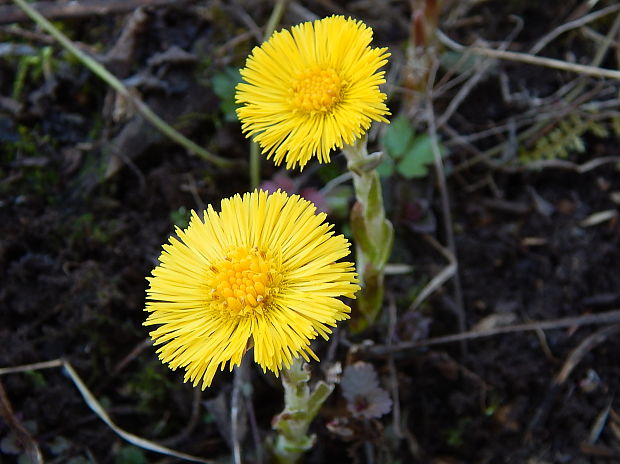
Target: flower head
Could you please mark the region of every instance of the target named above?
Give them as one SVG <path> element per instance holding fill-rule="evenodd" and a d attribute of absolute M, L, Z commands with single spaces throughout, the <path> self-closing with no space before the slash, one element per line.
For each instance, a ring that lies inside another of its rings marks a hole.
<path fill-rule="evenodd" d="M 379 85 L 385 82 L 383 71 L 378 71 L 387 61 L 389 54 L 386 48 L 370 48 L 372 30 L 361 22 L 341 16 L 334 16 L 311 22 L 307 22 L 276 33 L 261 46 L 254 49 L 241 73 L 243 80 L 237 87 L 236 101 L 242 105 L 237 111 L 244 132 L 253 137 L 263 151 L 279 165 L 286 157 L 286 167 L 304 166 L 314 154 L 322 162 L 330 161 L 330 150 L 353 142 L 364 135 L 373 120 L 387 122 L 385 116 L 390 114 L 384 103 L 386 96 L 379 89 Z"/>
<path fill-rule="evenodd" d="M 269 194 L 263 190 L 222 200 L 219 214 L 209 205 L 202 221 L 194 211 L 188 229 L 176 229 L 179 239 L 171 238 L 160 257 L 160 264 L 153 271 L 147 295 L 146 311 L 151 313 L 144 325 L 161 325 L 150 333 L 156 345 L 162 345 L 158 350 L 159 357 L 173 369 L 181 367 L 186 370 L 185 381 L 190 380 L 196 387 L 201 381 L 203 389 L 210 385 L 217 369 L 239 365 L 243 354 L 253 346 L 255 362 L 276 374 L 298 357 L 318 359 L 308 344 L 319 334 L 326 339 L 337 321 L 347 319 L 350 308 L 338 298 L 342 295 L 353 299 L 358 287 L 352 262 L 336 262 L 349 254 L 349 242 L 341 235 L 335 235 L 330 224 L 324 222 L 325 214 L 316 214 L 313 204 L 296 195 L 290 196 L 280 191 Z"/>

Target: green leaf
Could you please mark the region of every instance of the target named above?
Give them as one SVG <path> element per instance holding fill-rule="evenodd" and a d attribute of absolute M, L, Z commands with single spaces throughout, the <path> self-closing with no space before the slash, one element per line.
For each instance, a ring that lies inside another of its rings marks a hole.
<path fill-rule="evenodd" d="M 9 455 L 18 455 L 22 450 L 19 443 L 17 436 L 14 432 L 10 432 L 0 440 L 0 450 L 2 454 Z"/>
<path fill-rule="evenodd" d="M 368 260 L 372 262 L 375 254 L 375 247 L 373 242 L 369 237 L 369 233 L 366 222 L 364 221 L 363 208 L 361 204 L 356 201 L 351 209 L 350 222 L 353 234 L 357 247 L 359 247 L 368 258 Z"/>
<path fill-rule="evenodd" d="M 374 264 L 380 269 L 384 269 L 392 252 L 393 246 L 394 236 L 394 232 L 393 227 L 390 221 L 384 219 L 381 229 L 381 241 L 382 245 L 378 251 L 378 255 Z"/>
<path fill-rule="evenodd" d="M 142 450 L 136 447 L 130 446 L 121 447 L 115 457 L 115 464 L 146 464 L 146 459 L 144 454 Z"/>
<path fill-rule="evenodd" d="M 344 219 L 348 217 L 349 213 L 349 206 L 351 197 L 354 195 L 353 188 L 348 185 L 342 185 L 335 188 L 328 193 L 326 198 L 329 211 L 333 217 Z"/>
<path fill-rule="evenodd" d="M 398 164 L 396 168 L 399 174 L 408 179 L 425 177 L 428 173 L 427 166 L 433 163 L 434 159 L 432 148 L 432 141 L 430 135 L 420 135 L 418 138 L 417 136 L 411 146 L 404 155 L 402 159 Z M 440 144 L 439 149 L 442 157 L 446 155 L 448 150 Z"/>
<path fill-rule="evenodd" d="M 408 119 L 403 115 L 399 115 L 391 121 L 383 138 L 383 145 L 388 154 L 395 159 L 400 159 L 405 154 L 407 150 L 413 142 L 415 135 L 415 133 Z"/>
<path fill-rule="evenodd" d="M 31 381 L 35 387 L 36 388 L 45 387 L 47 384 L 45 377 L 40 371 L 35 371 L 31 370 L 29 371 L 25 371 L 25 375 L 30 378 Z"/>
<path fill-rule="evenodd" d="M 170 213 L 170 220 L 173 226 L 177 226 L 182 229 L 186 229 L 188 227 L 190 220 L 190 213 L 184 205 L 175 210 Z"/>
<path fill-rule="evenodd" d="M 214 75 L 211 80 L 213 92 L 220 98 L 220 108 L 224 115 L 224 119 L 229 122 L 237 121 L 235 97 L 235 90 L 238 83 L 241 82 L 241 76 L 239 70 L 235 68 L 225 68 L 223 71 Z"/>
<path fill-rule="evenodd" d="M 440 57 L 440 65 L 445 70 L 451 71 L 458 74 L 470 71 L 478 65 L 480 60 L 476 55 L 472 54 L 467 56 L 464 52 L 450 51 L 443 52 Z"/>
<path fill-rule="evenodd" d="M 389 156 L 384 156 L 380 164 L 376 169 L 379 175 L 384 178 L 389 177 L 394 173 L 394 167 L 395 163 L 393 159 Z"/>
<path fill-rule="evenodd" d="M 86 458 L 82 456 L 78 456 L 72 458 L 67 461 L 66 460 L 66 464 L 92 464 L 92 462 Z"/>
<path fill-rule="evenodd" d="M 71 443 L 65 438 L 61 436 L 57 436 L 48 444 L 51 453 L 57 456 L 65 452 L 71 448 Z"/>

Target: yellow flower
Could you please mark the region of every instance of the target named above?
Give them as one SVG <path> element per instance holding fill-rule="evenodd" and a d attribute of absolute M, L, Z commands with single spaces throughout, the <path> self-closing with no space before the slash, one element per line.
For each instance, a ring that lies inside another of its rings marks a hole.
<path fill-rule="evenodd" d="M 307 22 L 276 33 L 261 46 L 254 49 L 241 73 L 243 80 L 237 87 L 236 102 L 243 105 L 237 111 L 244 133 L 254 138 L 268 158 L 272 157 L 278 166 L 285 157 L 287 169 L 299 165 L 302 169 L 312 156 L 316 155 L 320 162 L 330 162 L 330 150 L 353 142 L 364 135 L 371 125 L 372 120 L 386 122 L 385 116 L 390 114 L 384 102 L 387 96 L 379 90 L 379 85 L 385 83 L 384 71 L 376 71 L 385 64 L 389 55 L 386 48 L 370 48 L 373 31 L 362 22 L 340 16 L 334 16 L 311 22 Z"/>
<path fill-rule="evenodd" d="M 188 229 L 176 231 L 180 239 L 170 238 L 170 244 L 164 245 L 159 264 L 150 277 L 146 308 L 151 313 L 144 325 L 161 325 L 149 334 L 158 346 L 159 358 L 173 369 L 181 367 L 186 370 L 185 381 L 190 380 L 196 387 L 201 381 L 203 389 L 210 385 L 217 369 L 223 369 L 228 361 L 230 369 L 239 364 L 244 353 L 252 347 L 255 362 L 276 374 L 298 357 L 318 359 L 308 344 L 319 334 L 326 339 L 337 321 L 347 319 L 350 308 L 338 298 L 342 296 L 353 298 L 358 288 L 353 263 L 337 261 L 349 254 L 349 242 L 341 235 L 334 235 L 331 224 L 325 223 L 326 214 L 316 214 L 314 205 L 296 195 L 290 196 L 280 191 L 269 194 L 263 190 L 222 200 L 220 214 L 209 205 L 202 221 L 194 211 Z"/>

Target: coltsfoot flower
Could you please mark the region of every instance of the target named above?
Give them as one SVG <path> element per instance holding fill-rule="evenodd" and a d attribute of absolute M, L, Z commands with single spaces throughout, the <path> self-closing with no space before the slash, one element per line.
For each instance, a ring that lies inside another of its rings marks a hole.
<path fill-rule="evenodd" d="M 318 359 L 309 345 L 318 334 L 327 339 L 337 321 L 347 319 L 350 309 L 339 297 L 354 298 L 358 288 L 354 266 L 351 262 L 337 262 L 349 254 L 349 242 L 341 235 L 334 235 L 331 225 L 325 222 L 326 214 L 317 214 L 314 205 L 296 195 L 290 196 L 280 191 L 270 194 L 263 190 L 222 200 L 219 214 L 210 205 L 201 220 L 194 211 L 187 230 L 176 229 L 179 239 L 171 238 L 161 254 L 160 263 L 153 271 L 149 281 L 146 309 L 150 314 L 144 325 L 160 325 L 150 334 L 158 347 L 159 358 L 173 369 L 185 368 L 185 381 L 190 380 L 195 386 L 202 382 L 203 389 L 210 385 L 217 369 L 239 365 L 245 352 L 253 347 L 254 362 L 276 374 L 298 357 Z"/>
<path fill-rule="evenodd" d="M 373 121 L 388 122 L 385 116 L 390 114 L 385 104 L 386 96 L 378 87 L 385 82 L 384 71 L 378 71 L 387 61 L 389 54 L 386 48 L 370 48 L 373 31 L 362 22 L 340 16 L 333 16 L 316 21 L 299 24 L 291 29 L 274 33 L 270 39 L 252 51 L 241 74 L 243 80 L 237 87 L 236 102 L 242 105 L 237 111 L 244 132 L 258 143 L 262 151 L 278 165 L 286 158 L 286 168 L 293 168 L 298 164 L 302 169 L 313 155 L 321 162 L 329 162 L 331 149 L 352 143 L 364 135 Z"/>

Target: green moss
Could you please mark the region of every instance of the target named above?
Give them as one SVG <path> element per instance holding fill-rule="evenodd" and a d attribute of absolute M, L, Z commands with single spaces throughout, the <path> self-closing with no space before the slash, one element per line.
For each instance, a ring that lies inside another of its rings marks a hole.
<path fill-rule="evenodd" d="M 446 430 L 445 435 L 447 444 L 455 448 L 461 447 L 464 443 L 464 434 L 467 427 L 471 422 L 471 418 L 461 418 L 455 427 Z"/>
<path fill-rule="evenodd" d="M 597 119 L 597 114 L 578 113 L 570 115 L 558 122 L 556 126 L 538 139 L 531 149 L 521 146 L 519 152 L 519 161 L 523 164 L 543 160 L 564 159 L 575 153 L 584 153 L 588 150 L 584 138 L 587 134 L 600 139 L 609 138 L 609 128 L 617 135 L 616 128 L 620 129 L 620 118 L 613 117 L 606 120 Z"/>
<path fill-rule="evenodd" d="M 166 376 L 162 371 L 162 367 L 157 361 L 157 364 L 153 363 L 145 366 L 141 369 L 134 372 L 132 376 L 126 384 L 126 393 L 138 397 L 137 406 L 139 410 L 147 412 L 152 410 L 153 404 L 163 402 L 167 396 L 168 392 L 176 387 Z"/>
<path fill-rule="evenodd" d="M 58 65 L 53 56 L 53 50 L 51 46 L 45 46 L 40 49 L 36 55 L 21 56 L 17 60 L 15 77 L 12 88 L 12 98 L 19 99 L 27 83 L 38 83 L 42 81 L 45 74 L 51 74 L 57 69 Z"/>
<path fill-rule="evenodd" d="M 92 212 L 86 212 L 69 223 L 68 228 L 68 235 L 72 241 L 79 241 L 90 240 L 102 244 L 107 244 L 111 242 L 114 237 L 115 233 L 120 227 L 114 220 L 98 221 Z"/>
<path fill-rule="evenodd" d="M 181 206 L 181 207 L 174 211 L 170 212 L 170 220 L 173 226 L 176 226 L 182 229 L 186 229 L 189 226 L 190 214 L 188 210 L 185 206 Z"/>
<path fill-rule="evenodd" d="M 50 135 L 40 135 L 36 127 L 32 128 L 22 125 L 17 126 L 18 139 L 13 141 L 5 141 L 0 144 L 0 163 L 4 166 L 0 172 L 2 178 L 15 177 L 11 182 L 0 183 L 0 194 L 8 195 L 45 196 L 47 201 L 52 203 L 55 197 L 49 193 L 54 192 L 59 182 L 59 172 L 54 164 L 44 159 L 40 162 L 27 163 L 28 159 L 39 160 L 45 158 L 45 154 L 56 147 L 57 143 Z"/>

